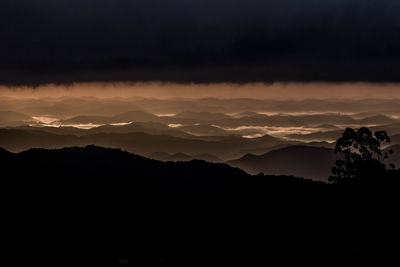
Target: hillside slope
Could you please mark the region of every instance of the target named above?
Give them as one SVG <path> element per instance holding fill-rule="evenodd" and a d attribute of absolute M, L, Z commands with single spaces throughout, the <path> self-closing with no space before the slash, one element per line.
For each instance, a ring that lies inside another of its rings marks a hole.
<path fill-rule="evenodd" d="M 261 172 L 273 175 L 292 175 L 310 178 L 314 180 L 318 180 L 327 181 L 335 162 L 338 157 L 332 149 L 320 147 L 298 146 L 291 146 L 275 150 L 259 156 L 251 154 L 246 155 L 240 159 L 228 161 L 231 166 L 238 167 L 250 173 L 255 174 Z"/>
<path fill-rule="evenodd" d="M 3 172 L 11 175 L 3 176 L 3 182 L 10 182 L 58 184 L 146 184 L 154 185 L 161 184 L 237 184 L 241 185 L 258 183 L 281 184 L 293 184 L 302 183 L 309 184 L 313 182 L 293 177 L 252 176 L 237 168 L 233 168 L 226 164 L 212 163 L 200 160 L 195 160 L 184 162 L 163 162 L 146 158 L 117 149 L 105 148 L 93 146 L 47 150 L 43 149 L 32 149 L 16 154 L 0 149 L 0 159 L 3 164 Z"/>

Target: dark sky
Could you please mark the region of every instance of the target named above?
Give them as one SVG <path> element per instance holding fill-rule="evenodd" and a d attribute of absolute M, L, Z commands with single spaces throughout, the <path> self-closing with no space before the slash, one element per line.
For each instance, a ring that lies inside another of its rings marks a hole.
<path fill-rule="evenodd" d="M 97 81 L 137 81 L 156 80 L 182 82 L 224 82 L 325 81 L 329 82 L 352 81 L 394 82 L 400 81 L 400 1 L 396 0 L 34 0 L 0 0 L 0 84 L 33 84 L 51 82 Z"/>

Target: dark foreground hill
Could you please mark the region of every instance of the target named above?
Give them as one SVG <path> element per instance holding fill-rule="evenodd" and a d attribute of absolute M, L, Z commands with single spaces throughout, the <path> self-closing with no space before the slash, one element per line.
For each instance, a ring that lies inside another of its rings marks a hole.
<path fill-rule="evenodd" d="M 31 149 L 17 154 L 11 153 L 3 149 L 0 152 L 0 159 L 3 164 L 3 172 L 11 174 L 2 180 L 8 182 L 46 183 L 65 184 L 189 184 L 250 184 L 259 183 L 295 184 L 299 183 L 310 184 L 319 184 L 308 180 L 293 177 L 277 176 L 252 176 L 239 169 L 231 167 L 226 164 L 212 163 L 201 160 L 194 160 L 183 162 L 164 162 L 150 159 L 116 149 L 93 146 L 47 150 L 43 149 Z"/>
<path fill-rule="evenodd" d="M 342 188 L 292 177 L 276 176 L 252 176 L 239 169 L 223 164 L 208 163 L 204 161 L 174 162 L 162 162 L 149 159 L 115 149 L 88 146 L 83 148 L 75 147 L 55 150 L 33 149 L 16 154 L 0 149 L 2 196 L 4 201 L 2 207 L 2 241 L 4 245 L 2 261 L 11 260 L 11 266 L 31 265 L 62 266 L 235 266 L 347 266 L 364 266 L 368 263 L 377 266 L 398 266 L 398 247 L 396 231 L 398 225 L 391 195 L 395 192 L 378 187 L 366 191 L 355 188 Z"/>

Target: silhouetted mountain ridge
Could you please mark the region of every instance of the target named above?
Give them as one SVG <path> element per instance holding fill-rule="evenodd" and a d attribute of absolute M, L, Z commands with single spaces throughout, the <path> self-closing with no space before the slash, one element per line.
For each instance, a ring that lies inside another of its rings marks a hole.
<path fill-rule="evenodd" d="M 153 153 L 149 156 L 150 158 L 159 160 L 164 161 L 189 161 L 194 159 L 207 161 L 208 162 L 224 162 L 220 159 L 210 154 L 201 154 L 193 156 L 182 153 L 171 154 L 164 152 L 157 152 Z"/>
<path fill-rule="evenodd" d="M 94 146 L 72 147 L 52 150 L 40 149 L 32 149 L 16 154 L 10 154 L 4 150 L 0 150 L 1 161 L 5 164 L 2 171 L 14 174 L 6 178 L 6 182 L 31 183 L 35 184 L 43 182 L 51 184 L 65 183 L 70 184 L 154 184 L 236 184 L 240 185 L 260 183 L 275 184 L 289 184 L 296 183 L 313 184 L 310 180 L 281 176 L 252 176 L 237 168 L 233 168 L 226 164 L 212 163 L 199 160 L 193 160 L 185 162 L 163 162 L 146 158 L 117 149 L 113 149 Z"/>
<path fill-rule="evenodd" d="M 202 121 L 213 121 L 223 119 L 228 119 L 233 117 L 230 116 L 222 113 L 204 112 L 198 112 L 188 111 L 184 111 L 179 113 L 174 116 L 176 118 L 185 118 L 194 119 Z"/>
<path fill-rule="evenodd" d="M 32 120 L 32 118 L 28 115 L 19 112 L 11 111 L 0 111 L 0 123 L 5 122 L 15 121 Z"/>
<path fill-rule="evenodd" d="M 112 132 L 95 132 L 97 128 L 87 131 L 85 135 L 76 135 L 70 131 L 63 135 L 57 134 L 63 129 L 53 128 L 40 128 L 32 127 L 28 129 L 25 126 L 24 130 L 14 129 L 0 129 L 0 146 L 14 152 L 20 151 L 35 147 L 48 148 L 60 148 L 68 146 L 84 146 L 93 144 L 108 147 L 121 148 L 137 154 L 148 155 L 155 152 L 162 151 L 173 154 L 178 153 L 184 153 L 190 155 L 211 154 L 223 160 L 238 157 L 242 155 L 240 151 L 247 150 L 256 149 L 260 147 L 266 148 L 282 144 L 289 144 L 290 142 L 267 136 L 259 138 L 251 139 L 244 138 L 237 136 L 225 136 L 195 137 L 182 132 L 176 132 L 179 136 L 169 135 L 176 130 L 162 132 L 165 130 L 155 131 L 161 134 L 151 134 L 144 132 L 113 133 L 114 129 L 137 127 L 133 125 L 111 127 Z M 85 130 L 79 130 L 80 133 Z"/>
<path fill-rule="evenodd" d="M 137 111 L 127 111 L 114 116 L 103 116 L 85 115 L 77 116 L 59 121 L 63 124 L 76 124 L 81 123 L 88 124 L 86 123 L 103 124 L 115 123 L 130 122 L 147 122 L 152 121 L 158 118 L 158 117 L 150 113 L 136 110 Z"/>

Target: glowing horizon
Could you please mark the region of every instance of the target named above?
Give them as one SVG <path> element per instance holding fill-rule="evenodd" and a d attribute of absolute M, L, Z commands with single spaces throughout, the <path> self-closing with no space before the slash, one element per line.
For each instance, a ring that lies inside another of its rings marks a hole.
<path fill-rule="evenodd" d="M 221 83 L 199 84 L 167 83 L 156 82 L 134 83 L 121 82 L 119 83 L 111 83 L 92 82 L 88 83 L 76 83 L 68 85 L 63 85 L 49 84 L 35 87 L 23 86 L 8 87 L 4 85 L 0 85 L 0 97 L 23 98 L 31 98 L 35 99 L 44 98 L 79 97 L 112 98 L 128 98 L 137 97 L 163 99 L 172 98 L 185 98 L 189 99 L 208 98 L 244 98 L 280 100 L 329 99 L 366 99 L 370 98 L 387 99 L 400 98 L 400 84 L 394 83 L 274 83 L 270 84 L 260 83 L 247 83 L 243 84 Z"/>

